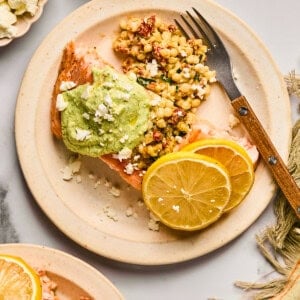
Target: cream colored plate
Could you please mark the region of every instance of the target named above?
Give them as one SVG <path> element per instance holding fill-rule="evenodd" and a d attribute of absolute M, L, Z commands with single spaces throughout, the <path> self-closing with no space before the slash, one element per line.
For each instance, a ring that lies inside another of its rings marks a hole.
<path fill-rule="evenodd" d="M 49 277 L 58 284 L 57 295 L 61 300 L 77 299 L 81 296 L 88 296 L 94 299 L 124 299 L 123 297 L 110 281 L 98 271 L 86 263 L 75 257 L 61 251 L 42 246 L 23 244 L 0 244 L 0 254 L 8 254 L 18 256 L 22 258 L 35 269 L 39 269 L 46 270 Z"/>
<path fill-rule="evenodd" d="M 47 2 L 49 0 L 39 0 L 38 5 L 38 9 L 35 15 L 33 16 L 28 15 L 30 14 L 26 14 L 22 16 L 18 16 L 17 21 L 18 22 L 14 24 L 17 28 L 17 33 L 15 37 L 11 38 L 0 38 L 0 47 L 8 44 L 13 41 L 13 39 L 20 37 L 26 34 L 29 30 L 33 23 L 37 21 L 39 19 L 43 12 L 44 6 Z"/>
<path fill-rule="evenodd" d="M 254 222 L 267 206 L 275 191 L 275 187 L 267 169 L 263 163 L 259 163 L 253 188 L 243 203 L 236 209 L 209 228 L 200 232 L 188 233 L 177 232 L 161 226 L 159 232 L 150 231 L 148 227 L 149 215 L 145 207 L 140 205 L 141 195 L 129 187 L 112 171 L 99 160 L 84 158 L 81 173 L 82 182 L 77 184 L 75 179 L 70 182 L 63 181 L 60 170 L 67 165 L 68 154 L 61 142 L 54 139 L 50 131 L 49 116 L 51 95 L 63 49 L 67 42 L 74 39 L 78 45 L 98 46 L 102 56 L 118 68 L 120 63 L 112 51 L 112 40 L 122 16 L 156 14 L 171 22 L 182 11 L 193 6 L 199 9 L 204 15 L 219 31 L 228 47 L 233 63 L 238 85 L 249 100 L 284 159 L 287 159 L 291 125 L 289 99 L 281 76 L 267 50 L 247 26 L 225 9 L 208 0 L 184 1 L 125 1 L 103 0 L 89 2 L 71 14 L 51 32 L 38 49 L 29 65 L 21 87 L 16 110 L 16 137 L 19 159 L 27 182 L 36 200 L 47 216 L 67 235 L 75 241 L 90 250 L 108 258 L 129 263 L 147 265 L 169 264 L 183 261 L 198 257 L 219 248 L 238 236 Z M 215 84 L 210 98 L 203 107 L 203 116 L 221 127 L 228 118 L 230 104 L 219 87 Z M 122 188 L 119 198 L 112 196 L 107 181 Z M 110 219 L 104 211 L 107 206 L 114 210 L 115 220 Z M 136 212 L 135 216 L 126 216 L 126 211 L 130 207 Z M 97 184 L 97 178 L 101 178 L 101 184 Z M 88 176 L 92 172 L 94 176 Z"/>

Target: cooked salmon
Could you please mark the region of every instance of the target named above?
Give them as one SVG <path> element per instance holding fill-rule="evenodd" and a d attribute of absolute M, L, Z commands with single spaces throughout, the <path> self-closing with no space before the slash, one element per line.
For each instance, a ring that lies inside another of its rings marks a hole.
<path fill-rule="evenodd" d="M 74 41 L 67 44 L 64 50 L 57 78 L 53 90 L 51 108 L 51 132 L 58 138 L 62 138 L 61 117 L 59 112 L 56 107 L 56 100 L 59 93 L 61 93 L 60 87 L 62 83 L 70 81 L 75 83 L 77 85 L 88 83 L 92 83 L 93 79 L 92 74 L 92 68 L 95 67 L 101 68 L 108 65 L 94 49 L 86 51 L 75 47 Z M 216 129 L 213 125 L 208 122 L 203 120 L 199 117 L 193 126 L 191 131 L 187 135 L 177 146 L 174 151 L 180 150 L 184 146 L 197 140 L 209 137 L 226 137 L 232 139 L 234 139 L 230 136 L 224 131 Z M 126 165 L 130 162 L 127 160 L 120 160 L 111 154 L 100 156 L 100 159 L 108 165 L 112 169 L 119 173 L 122 178 L 134 188 L 140 190 L 142 182 L 142 172 L 136 169 L 131 175 L 124 172 Z M 255 164 L 258 159 L 258 153 L 255 146 L 252 145 L 247 138 L 239 138 L 234 140 L 243 146 L 247 150 Z M 151 96 L 154 93 L 149 92 Z"/>

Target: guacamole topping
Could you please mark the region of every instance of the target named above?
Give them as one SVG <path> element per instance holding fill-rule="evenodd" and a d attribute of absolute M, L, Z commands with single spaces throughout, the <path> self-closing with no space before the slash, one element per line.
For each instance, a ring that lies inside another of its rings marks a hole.
<path fill-rule="evenodd" d="M 150 110 L 150 99 L 148 94 L 144 88 L 126 76 L 118 73 L 110 67 L 106 67 L 102 69 L 93 69 L 93 84 L 88 84 L 80 85 L 73 89 L 62 93 L 58 98 L 61 107 L 63 107 L 61 114 L 62 134 L 63 140 L 67 148 L 72 151 L 81 154 L 96 157 L 106 154 L 129 152 L 142 141 L 144 134 L 147 129 Z"/>

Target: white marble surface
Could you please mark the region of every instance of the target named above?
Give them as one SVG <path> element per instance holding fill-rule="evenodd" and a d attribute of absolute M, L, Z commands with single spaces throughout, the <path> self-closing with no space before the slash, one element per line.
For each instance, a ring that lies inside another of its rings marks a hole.
<path fill-rule="evenodd" d="M 271 271 L 270 267 L 258 252 L 255 242 L 255 234 L 259 233 L 268 224 L 273 223 L 272 207 L 270 206 L 255 223 L 242 235 L 226 246 L 210 254 L 190 262 L 169 267 L 151 269 L 147 268 L 129 266 L 110 261 L 89 252 L 75 244 L 61 233 L 40 210 L 27 187 L 18 163 L 15 146 L 14 133 L 14 113 L 17 95 L 24 72 L 35 50 L 52 28 L 70 12 L 87 1 L 81 0 L 50 0 L 46 6 L 43 16 L 26 35 L 0 50 L 0 101 L 1 105 L 0 114 L 0 149 L 1 153 L 0 172 L 0 202 L 6 201 L 10 215 L 10 221 L 16 232 L 7 237 L 7 241 L 15 240 L 17 235 L 19 242 L 39 244 L 60 249 L 76 255 L 93 265 L 112 281 L 126 299 L 138 300 L 143 299 L 198 299 L 203 300 L 213 297 L 225 300 L 243 299 L 244 294 L 233 286 L 233 282 L 237 280 L 248 280 L 252 281 L 260 279 L 267 273 Z M 300 1 L 294 0 L 217 0 L 218 3 L 229 9 L 245 21 L 254 30 L 269 49 L 280 70 L 285 74 L 294 69 L 300 72 Z M 297 111 L 299 99 L 291 99 L 293 110 L 293 120 L 299 118 Z M 0 219 L 0 226 L 6 226 Z"/>

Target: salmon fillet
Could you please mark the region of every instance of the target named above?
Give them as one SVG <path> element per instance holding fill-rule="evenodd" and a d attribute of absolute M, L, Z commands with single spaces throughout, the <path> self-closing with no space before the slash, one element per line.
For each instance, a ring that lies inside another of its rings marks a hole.
<path fill-rule="evenodd" d="M 69 42 L 64 50 L 61 63 L 56 81 L 53 90 L 51 108 L 51 130 L 54 136 L 60 139 L 62 138 L 61 118 L 60 113 L 56 108 L 56 100 L 59 93 L 61 93 L 60 87 L 62 82 L 71 81 L 78 85 L 88 83 L 92 83 L 93 79 L 92 72 L 92 68 L 95 67 L 101 68 L 108 65 L 95 50 L 91 50 L 87 51 L 76 48 L 74 42 Z M 247 151 L 255 165 L 259 156 L 255 146 L 252 145 L 247 138 L 239 138 L 235 139 L 226 132 L 216 128 L 207 121 L 200 118 L 198 118 L 192 128 L 192 129 L 182 141 L 175 147 L 174 151 L 178 151 L 184 146 L 197 140 L 209 137 L 228 138 L 234 140 L 243 146 Z M 141 190 L 142 180 L 141 171 L 135 170 L 131 175 L 124 172 L 126 166 L 129 162 L 129 160 L 123 160 L 121 161 L 113 156 L 113 154 L 109 154 L 98 157 L 113 170 L 114 170 L 129 184 L 136 189 Z M 153 93 L 149 92 L 151 97 Z"/>

